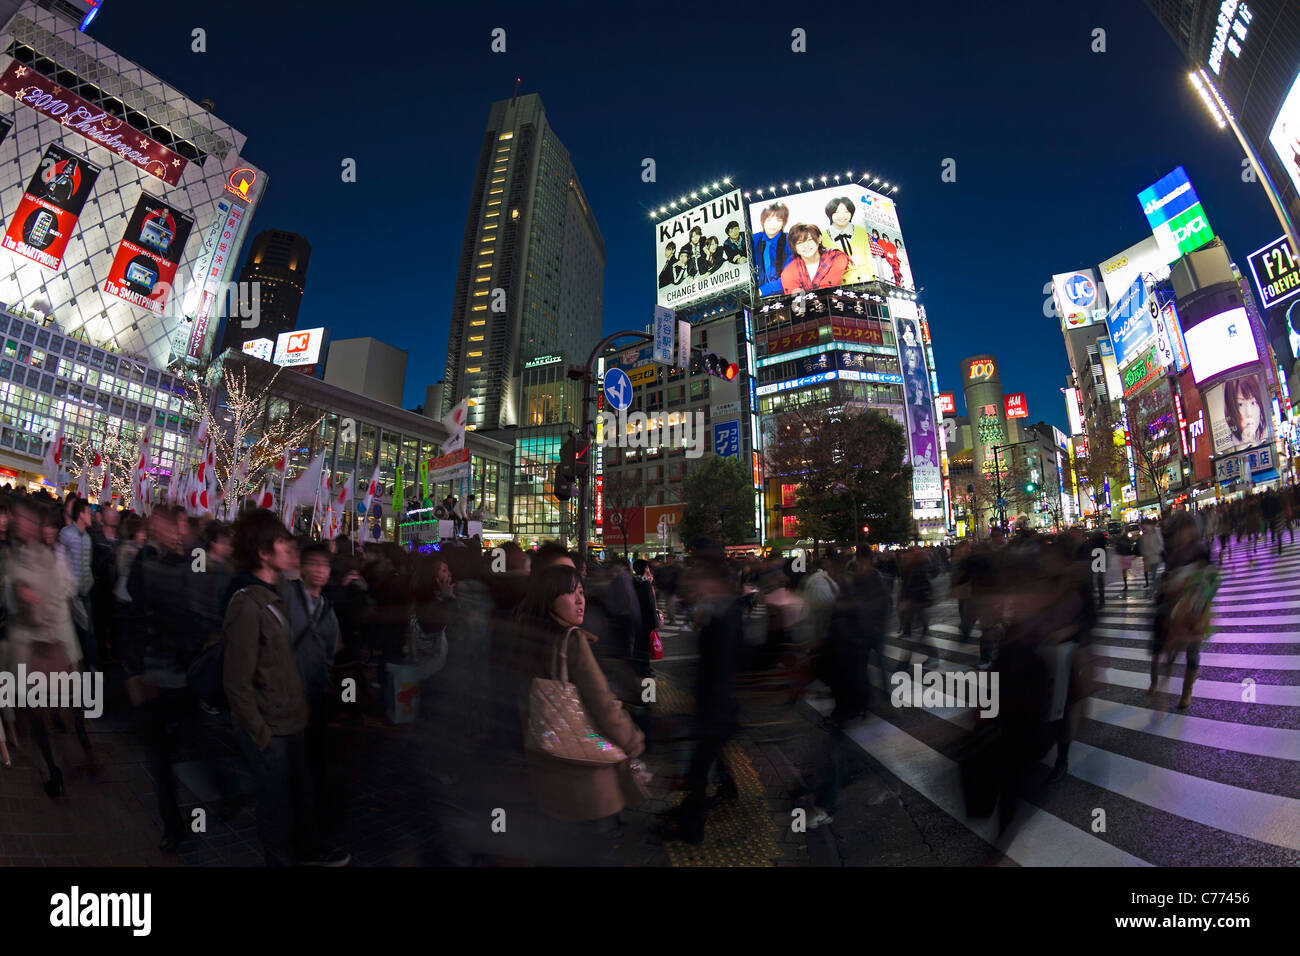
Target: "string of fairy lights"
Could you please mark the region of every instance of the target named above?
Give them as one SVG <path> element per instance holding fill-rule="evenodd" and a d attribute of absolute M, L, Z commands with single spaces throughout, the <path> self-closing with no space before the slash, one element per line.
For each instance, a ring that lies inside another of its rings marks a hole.
<path fill-rule="evenodd" d="M 853 170 L 841 174 L 837 173 L 811 176 L 791 182 L 783 182 L 779 187 L 775 185 L 743 193 L 745 200 L 772 198 L 806 190 L 837 184 L 861 184 L 883 194 L 896 195 L 900 187 L 868 172 L 863 173 L 855 179 Z M 733 189 L 731 176 L 726 176 L 658 207 L 647 210 L 650 218 L 656 220 L 709 199 L 723 191 Z"/>

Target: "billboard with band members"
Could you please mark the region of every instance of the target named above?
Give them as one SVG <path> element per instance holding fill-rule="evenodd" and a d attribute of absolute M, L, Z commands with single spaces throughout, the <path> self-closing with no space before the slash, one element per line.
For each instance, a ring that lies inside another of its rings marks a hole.
<path fill-rule="evenodd" d="M 192 217 L 146 194 L 142 194 L 130 219 L 103 287 L 104 291 L 158 315 L 163 315 L 172 288 L 176 270 L 194 223 Z"/>
<path fill-rule="evenodd" d="M 50 144 L 22 197 L 2 241 L 4 248 L 52 270 L 60 269 L 65 250 L 87 199 L 102 168 L 56 145 Z"/>
<path fill-rule="evenodd" d="M 1266 397 L 1267 393 L 1260 376 L 1253 372 L 1218 383 L 1203 391 L 1204 404 L 1212 435 L 1213 452 L 1215 456 L 1227 455 L 1272 442 L 1274 438 L 1270 404 Z"/>
<path fill-rule="evenodd" d="M 896 205 L 892 199 L 860 186 L 848 183 L 764 200 L 752 200 L 749 207 L 751 247 L 760 296 L 766 297 L 880 281 L 914 291 L 912 271 L 899 226 Z"/>
<path fill-rule="evenodd" d="M 657 305 L 676 309 L 747 284 L 750 279 L 750 264 L 741 191 L 737 188 L 656 224 Z"/>

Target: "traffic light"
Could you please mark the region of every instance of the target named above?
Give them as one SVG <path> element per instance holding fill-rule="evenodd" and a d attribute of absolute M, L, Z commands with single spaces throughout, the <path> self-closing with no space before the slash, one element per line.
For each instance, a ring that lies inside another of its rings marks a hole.
<path fill-rule="evenodd" d="M 553 494 L 558 501 L 569 501 L 574 495 L 577 489 L 577 437 L 575 433 L 570 433 L 564 440 L 562 447 L 553 485 Z"/>
<path fill-rule="evenodd" d="M 1038 486 L 1034 481 L 1028 481 L 1023 485 L 1023 489 L 1026 494 L 1033 494 L 1037 492 Z"/>
<path fill-rule="evenodd" d="M 557 467 L 553 486 L 555 499 L 566 502 L 579 493 L 580 482 L 589 474 L 591 439 L 576 431 L 568 434 L 562 445 L 559 463 Z"/>
<path fill-rule="evenodd" d="M 864 524 L 862 527 L 862 533 L 866 534 L 869 533 L 869 526 Z"/>
<path fill-rule="evenodd" d="M 703 370 L 708 374 L 729 381 L 735 380 L 739 373 L 739 368 L 737 364 L 728 360 L 718 353 L 702 350 L 699 353 Z"/>

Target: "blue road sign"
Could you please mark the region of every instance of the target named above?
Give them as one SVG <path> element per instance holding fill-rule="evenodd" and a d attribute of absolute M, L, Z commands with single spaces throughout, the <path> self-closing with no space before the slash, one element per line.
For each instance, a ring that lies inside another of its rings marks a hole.
<path fill-rule="evenodd" d="M 629 407 L 632 396 L 632 387 L 629 376 L 620 367 L 612 367 L 606 371 L 603 382 L 605 396 L 615 410 L 624 410 Z"/>
<path fill-rule="evenodd" d="M 723 457 L 729 457 L 740 458 L 740 428 L 738 419 L 714 424 L 714 454 Z"/>

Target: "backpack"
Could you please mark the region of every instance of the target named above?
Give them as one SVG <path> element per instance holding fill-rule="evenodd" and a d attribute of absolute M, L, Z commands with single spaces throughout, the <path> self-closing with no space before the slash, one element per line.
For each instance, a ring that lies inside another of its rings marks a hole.
<path fill-rule="evenodd" d="M 187 681 L 192 691 L 199 697 L 200 701 L 224 713 L 230 709 L 223 687 L 224 645 L 219 635 L 215 639 L 203 648 L 190 664 L 187 670 Z"/>

